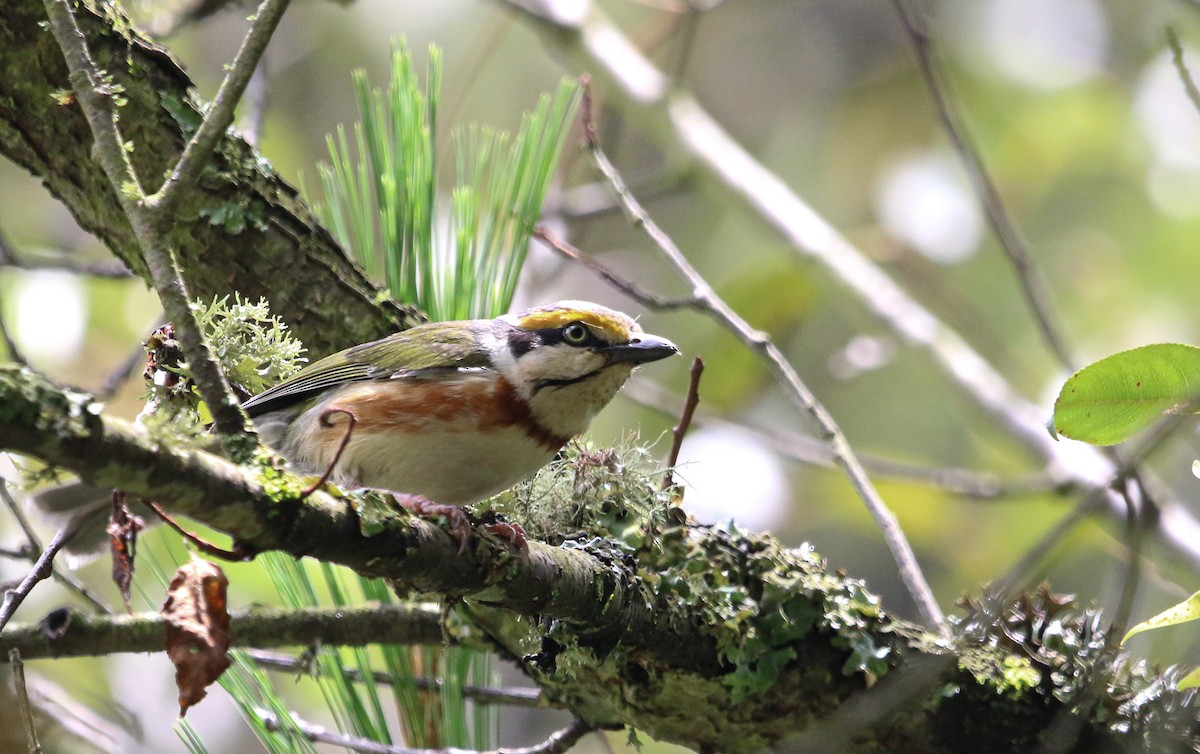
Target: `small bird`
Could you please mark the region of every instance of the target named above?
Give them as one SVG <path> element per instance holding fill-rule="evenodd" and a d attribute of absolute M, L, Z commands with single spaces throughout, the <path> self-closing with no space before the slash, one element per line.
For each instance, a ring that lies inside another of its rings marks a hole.
<path fill-rule="evenodd" d="M 563 301 L 496 318 L 428 323 L 330 355 L 242 404 L 266 444 L 278 452 L 297 473 L 319 475 L 346 489 L 368 488 L 396 493 L 398 500 L 420 514 L 446 515 L 463 549 L 470 528 L 460 507 L 499 493 L 543 467 L 573 437 L 582 433 L 625 383 L 636 366 L 679 353 L 671 341 L 648 334 L 630 316 L 596 304 L 579 301 Z M 109 496 L 103 491 L 76 484 L 39 491 L 32 498 L 42 510 L 75 520 L 86 505 L 102 516 Z M 503 525 L 498 533 L 515 529 L 517 544 L 523 544 L 519 527 Z M 104 531 L 98 520 L 86 528 Z"/>
<path fill-rule="evenodd" d="M 624 314 L 596 304 L 579 301 L 562 301 L 495 318 L 424 324 L 326 357 L 243 403 L 265 443 L 279 452 L 300 473 L 325 474 L 339 487 L 375 489 L 420 496 L 441 505 L 459 506 L 476 502 L 508 488 L 548 463 L 567 441 L 586 430 L 594 416 L 616 395 L 636 366 L 678 353 L 676 346 L 666 339 L 644 333 L 636 321 Z"/>

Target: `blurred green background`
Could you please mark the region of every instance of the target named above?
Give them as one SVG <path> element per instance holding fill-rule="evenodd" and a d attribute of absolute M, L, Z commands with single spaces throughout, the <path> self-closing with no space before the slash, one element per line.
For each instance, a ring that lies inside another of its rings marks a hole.
<path fill-rule="evenodd" d="M 1177 31 L 1189 63 L 1200 73 L 1200 7 L 1191 2 L 983 0 L 927 3 L 932 36 L 966 122 L 1049 288 L 1072 351 L 1081 364 L 1133 345 L 1170 341 L 1200 343 L 1200 120 L 1172 63 L 1166 29 Z M 879 0 L 606 1 L 596 6 L 752 153 L 944 322 L 956 329 L 1049 418 L 1053 398 L 1065 375 L 1048 353 L 935 112 L 892 3 Z M 993 420 L 959 395 L 925 356 L 906 347 L 823 269 L 799 254 L 723 184 L 691 163 L 659 123 L 600 86 L 596 93 L 602 144 L 656 219 L 733 308 L 773 337 L 861 453 L 933 468 L 959 467 L 1011 479 L 1041 469 Z M 346 7 L 310 0 L 293 4 L 267 54 L 267 96 L 261 152 L 287 180 L 313 188 L 326 134 L 356 118 L 349 74 L 358 67 L 385 84 L 392 38 L 406 36 L 421 66 L 429 42 L 445 50 L 442 128 L 477 122 L 513 130 L 540 93 L 588 70 L 546 44 L 535 23 L 502 2 L 359 0 Z M 592 299 L 640 315 L 645 328 L 704 358 L 703 409 L 751 429 L 700 423 L 684 446 L 685 508 L 711 521 L 728 517 L 796 544 L 809 540 L 835 566 L 863 578 L 901 615 L 915 615 L 875 526 L 841 474 L 789 461 L 755 432 L 812 433 L 761 363 L 718 326 L 696 314 L 648 312 L 582 269 L 534 245 L 517 304 L 568 298 Z M 157 302 L 140 281 L 81 278 L 65 272 L 0 268 L 0 315 L 30 362 L 59 380 L 95 389 L 156 325 Z M 1001 575 L 1077 500 L 1044 492 L 978 502 L 928 485 L 882 481 L 879 488 L 907 531 L 943 605 Z M 592 184 L 597 178 L 574 137 L 549 204 L 549 221 L 574 244 L 645 287 L 672 296 L 688 292 L 650 244 Z M 166 658 L 118 656 L 98 661 L 34 662 L 29 667 L 102 711 L 115 702 L 136 708 L 147 751 L 183 750 L 170 729 L 175 696 Z M 111 258 L 30 175 L 0 161 L 0 231 L 23 260 Z M 1114 605 L 1125 557 L 1116 525 L 1100 519 L 1075 528 L 1038 570 L 1058 590 L 1106 606 Z M 608 444 L 636 429 L 665 456 L 675 403 L 687 384 L 687 359 L 643 369 L 631 392 L 668 411 L 620 397 L 593 426 L 592 441 Z M 245 8 L 225 11 L 162 40 L 210 97 L 244 32 Z M 1200 578 L 1153 546 L 1134 618 L 1145 618 L 1197 589 Z M 1184 426 L 1173 444 L 1150 459 L 1175 498 L 1200 515 L 1191 461 L 1200 455 L 1194 426 Z M 218 694 L 188 714 L 216 752 L 245 745 L 230 705 Z M 1162 662 L 1196 662 L 1195 630 L 1177 629 L 1138 637 L 1131 651 Z M 543 714 L 532 723 L 505 712 L 503 745 L 529 745 L 555 724 Z M 231 605 L 243 606 L 270 596 L 249 574 L 232 567 Z M 47 583 L 21 609 L 18 620 L 32 621 L 70 595 Z M 140 408 L 136 378 L 109 404 L 112 412 L 132 417 Z M 105 562 L 82 566 L 83 577 L 116 603 Z M 27 565 L 0 558 L 0 579 L 20 578 Z M 19 543 L 17 527 L 0 515 L 0 543 Z M 160 593 L 148 582 L 139 609 L 158 608 Z M 163 10 L 149 4 L 131 10 L 147 24 Z M 0 475 L 14 476 L 11 464 L 0 457 Z"/>

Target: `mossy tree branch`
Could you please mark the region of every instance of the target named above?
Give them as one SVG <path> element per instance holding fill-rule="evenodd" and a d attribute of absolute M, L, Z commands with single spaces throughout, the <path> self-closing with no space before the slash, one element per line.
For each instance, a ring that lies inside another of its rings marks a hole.
<path fill-rule="evenodd" d="M 369 536 L 358 511 L 346 501 L 318 493 L 301 500 L 299 483 L 264 460 L 245 468 L 103 416 L 90 397 L 62 391 L 28 370 L 0 367 L 0 449 L 11 449 L 75 471 L 92 484 L 121 487 L 221 529 L 251 549 L 274 549 L 346 565 L 364 575 L 391 578 L 398 586 L 465 600 L 469 617 L 512 655 L 541 686 L 593 726 L 633 725 L 657 737 L 701 749 L 740 752 L 787 744 L 799 730 L 850 751 L 1027 751 L 1053 722 L 1071 714 L 1078 689 L 1100 676 L 1105 693 L 1081 714 L 1082 737 L 1072 750 L 1184 751 L 1195 748 L 1193 699 L 1171 691 L 1175 677 L 1110 674 L 1113 658 L 1081 652 L 1104 644 L 1097 617 L 1055 623 L 1074 644 L 1046 648 L 1031 630 L 1025 647 L 1006 644 L 1022 626 L 1007 625 L 1003 633 L 982 619 L 953 652 L 883 612 L 861 583 L 827 572 L 811 552 L 787 550 L 772 539 L 699 527 L 669 512 L 640 548 L 598 534 L 553 546 L 533 540 L 526 558 L 483 538 L 462 558 L 453 539 L 433 524 L 388 511 Z M 412 322 L 412 312 L 381 299 L 287 186 L 239 139 L 224 136 L 195 190 L 181 199 L 170 237 L 192 295 L 203 298 L 236 291 L 252 299 L 264 295 L 317 355 L 378 336 Z M 90 131 L 80 111 L 63 95 L 69 82 L 59 46 L 45 28 L 41 0 L 9 0 L 0 25 L 0 152 L 29 169 L 135 272 L 148 279 L 147 266 L 114 189 L 92 158 Z M 130 157 L 139 180 L 157 185 L 201 120 L 190 82 L 164 51 L 138 36 L 112 5 L 83 5 L 75 9 L 78 25 L 97 64 L 123 89 L 123 137 L 136 146 Z"/>
<path fill-rule="evenodd" d="M 183 196 L 172 214 L 169 238 L 191 297 L 206 299 L 238 292 L 251 301 L 265 296 L 314 355 L 321 355 L 410 326 L 421 318 L 413 309 L 396 303 L 364 277 L 290 187 L 239 137 L 224 134 L 194 188 Z M 42 0 L 7 1 L 0 25 L 0 153 L 33 173 L 71 212 L 81 226 L 104 242 L 131 270 L 149 282 L 152 276 L 117 192 L 92 154 L 93 136 L 80 106 L 69 95 L 71 85 L 62 52 L 46 23 Z M 119 108 L 122 139 L 134 147 L 128 156 L 139 182 L 156 187 L 176 164 L 184 146 L 201 122 L 202 105 L 186 75 L 164 49 L 141 37 L 116 5 L 79 3 L 73 14 L 96 67 L 108 73 L 123 102 Z"/>
<path fill-rule="evenodd" d="M 800 731 L 819 731 L 844 740 L 843 751 L 893 751 L 960 752 L 967 741 L 979 750 L 1025 752 L 1054 720 L 1070 714 L 1083 689 L 1104 688 L 1101 698 L 1080 711 L 1082 737 L 1072 750 L 1189 751 L 1194 745 L 1192 696 L 1171 691 L 1175 678 L 1128 669 L 1107 653 L 1100 615 L 1064 619 L 1062 605 L 1035 594 L 1009 616 L 1000 632 L 986 616 L 976 615 L 959 628 L 966 638 L 952 651 L 916 628 L 888 616 L 859 581 L 827 572 L 809 550 L 788 550 L 769 538 L 697 526 L 673 508 L 643 522 L 646 544 L 634 548 L 591 535 L 554 546 L 533 540 L 525 557 L 483 537 L 463 556 L 447 531 L 400 511 L 375 514 L 371 535 L 350 502 L 319 493 L 300 499 L 301 484 L 264 460 L 248 469 L 103 416 L 90 396 L 60 390 L 25 368 L 0 368 L 0 450 L 14 450 L 72 470 L 91 484 L 122 487 L 231 534 L 250 549 L 274 549 L 345 565 L 364 575 L 391 579 L 398 587 L 463 599 L 469 619 L 508 652 L 547 693 L 593 726 L 632 725 L 654 736 L 700 749 L 745 752 L 788 743 Z M 1016 617 L 1056 622 L 1058 630 L 1025 626 Z M 707 575 L 721 574 L 718 588 L 707 587 Z"/>

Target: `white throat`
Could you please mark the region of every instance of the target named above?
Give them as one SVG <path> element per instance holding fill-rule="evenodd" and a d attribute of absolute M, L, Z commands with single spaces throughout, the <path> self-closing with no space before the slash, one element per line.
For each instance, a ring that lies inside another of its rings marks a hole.
<path fill-rule="evenodd" d="M 607 405 L 629 378 L 634 364 L 620 363 L 605 367 L 606 357 L 588 350 L 565 347 L 537 347 L 516 359 L 506 344 L 497 343 L 498 348 L 493 353 L 493 360 L 498 370 L 529 404 L 532 416 L 542 428 L 557 436 L 573 437 L 585 431 L 596 414 Z M 544 384 L 545 381 L 558 381 L 564 384 Z"/>

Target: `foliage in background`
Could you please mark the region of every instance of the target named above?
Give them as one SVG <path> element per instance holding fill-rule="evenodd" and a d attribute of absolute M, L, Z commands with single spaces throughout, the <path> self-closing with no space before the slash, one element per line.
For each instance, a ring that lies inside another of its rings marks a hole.
<path fill-rule="evenodd" d="M 1052 429 L 1063 436 L 1097 445 L 1113 445 L 1124 441 L 1167 415 L 1195 413 L 1200 395 L 1200 348 L 1178 344 L 1153 344 L 1115 354 L 1079 370 L 1066 381 L 1055 403 Z M 1187 599 L 1130 629 L 1122 640 L 1122 644 L 1136 634 L 1200 619 L 1200 591 Z M 1200 687 L 1200 667 L 1179 680 L 1177 689 Z M 1200 469 L 1200 459 L 1193 463 L 1193 471 Z"/>
<path fill-rule="evenodd" d="M 1200 591 L 1192 595 L 1187 599 L 1136 625 L 1128 631 L 1122 640 L 1122 644 L 1126 642 L 1133 636 L 1143 632 L 1194 621 L 1200 618 Z M 1180 690 L 1192 688 L 1200 688 L 1200 668 L 1196 668 L 1181 679 L 1175 687 Z"/>

